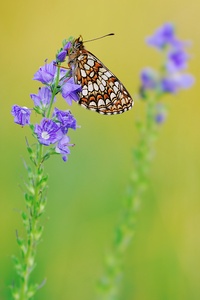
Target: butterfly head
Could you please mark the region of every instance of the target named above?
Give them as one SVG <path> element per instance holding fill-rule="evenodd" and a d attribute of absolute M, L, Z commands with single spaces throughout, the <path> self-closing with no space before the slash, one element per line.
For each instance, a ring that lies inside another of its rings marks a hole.
<path fill-rule="evenodd" d="M 75 50 L 79 50 L 84 49 L 83 43 L 83 39 L 81 35 L 76 39 L 75 39 L 72 45 L 72 46 L 74 49 Z"/>
<path fill-rule="evenodd" d="M 74 61 L 81 52 L 84 49 L 82 36 L 80 36 L 72 42 L 72 45 L 70 49 L 68 50 L 69 62 L 70 63 L 74 62 Z"/>

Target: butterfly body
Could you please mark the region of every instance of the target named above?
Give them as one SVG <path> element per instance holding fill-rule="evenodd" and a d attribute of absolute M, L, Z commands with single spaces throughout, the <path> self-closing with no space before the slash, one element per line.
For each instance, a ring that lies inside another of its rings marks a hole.
<path fill-rule="evenodd" d="M 69 59 L 68 63 L 72 71 L 72 75 L 74 79 L 75 83 L 82 85 L 82 90 L 79 94 L 79 104 L 84 107 L 97 112 L 101 114 L 110 115 L 115 114 L 119 114 L 131 109 L 133 105 L 133 101 L 130 95 L 126 89 L 117 77 L 96 57 L 91 53 L 85 49 L 82 41 L 80 36 L 73 42 L 72 47 L 68 53 Z"/>

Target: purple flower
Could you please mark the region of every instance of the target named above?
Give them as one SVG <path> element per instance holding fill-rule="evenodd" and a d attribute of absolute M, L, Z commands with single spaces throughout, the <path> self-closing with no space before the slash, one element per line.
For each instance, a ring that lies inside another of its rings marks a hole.
<path fill-rule="evenodd" d="M 164 105 L 160 103 L 159 102 L 156 106 L 156 110 L 155 119 L 156 123 L 161 124 L 164 122 L 165 122 L 167 115 L 166 109 Z"/>
<path fill-rule="evenodd" d="M 56 61 L 59 62 L 64 62 L 66 57 L 68 54 L 68 52 L 72 45 L 71 42 L 67 42 L 66 39 L 63 43 L 64 47 L 63 45 L 63 49 L 59 50 L 61 51 L 56 55 Z"/>
<path fill-rule="evenodd" d="M 31 110 L 26 107 L 21 107 L 17 105 L 13 105 L 12 108 L 11 112 L 14 117 L 14 122 L 18 124 L 23 126 L 25 125 L 29 125 L 30 123 L 30 118 Z"/>
<path fill-rule="evenodd" d="M 171 93 L 175 93 L 182 89 L 191 87 L 194 82 L 194 78 L 189 74 L 184 74 L 180 72 L 187 68 L 187 64 L 189 56 L 185 51 L 185 47 L 190 44 L 179 40 L 175 36 L 174 26 L 170 23 L 165 23 L 162 27 L 158 28 L 152 36 L 147 39 L 148 44 L 157 48 L 163 50 L 166 58 L 165 62 L 158 73 L 149 68 L 144 69 L 141 73 L 141 79 L 142 85 L 140 89 L 140 93 L 141 97 L 145 98 L 146 96 L 145 91 L 149 89 L 155 90 L 159 96 L 163 92 Z"/>
<path fill-rule="evenodd" d="M 145 89 L 155 89 L 157 85 L 158 81 L 158 75 L 156 71 L 151 68 L 146 68 L 142 70 L 140 76 L 141 81 L 142 85 L 142 88 Z"/>
<path fill-rule="evenodd" d="M 64 51 L 65 49 L 68 53 L 68 50 L 72 47 L 72 43 L 69 41 L 67 42 L 66 43 L 63 48 Z"/>
<path fill-rule="evenodd" d="M 194 78 L 192 75 L 188 74 L 184 74 L 177 72 L 176 73 L 170 74 L 169 75 L 169 76 L 162 79 L 161 82 L 161 87 L 164 92 L 172 93 L 176 93 L 177 92 L 181 89 L 186 89 L 191 87 L 194 83 Z"/>
<path fill-rule="evenodd" d="M 49 106 L 52 95 L 52 94 L 49 88 L 47 87 L 41 87 L 43 88 L 39 88 L 38 94 L 30 94 L 31 99 L 34 101 L 34 105 L 41 108 L 41 109 L 45 109 L 44 110 Z M 54 99 L 55 101 L 55 98 Z"/>
<path fill-rule="evenodd" d="M 40 143 L 48 146 L 48 145 L 56 143 L 59 140 L 63 137 L 63 134 L 58 125 L 53 121 L 49 119 L 45 118 L 43 118 L 40 124 L 41 125 L 37 124 L 35 126 L 34 133 L 36 134 L 38 139 Z"/>
<path fill-rule="evenodd" d="M 56 57 L 56 61 L 59 62 L 64 62 L 67 55 L 67 51 L 65 50 L 63 50 L 59 52 Z"/>
<path fill-rule="evenodd" d="M 72 100 L 77 101 L 79 100 L 79 97 L 78 92 L 81 92 L 81 86 L 77 84 L 74 83 L 74 79 L 71 77 L 70 79 L 66 79 L 61 89 L 61 92 L 63 97 L 70 106 L 72 104 Z"/>
<path fill-rule="evenodd" d="M 164 119 L 166 119 L 164 114 L 162 113 L 158 113 L 157 115 L 156 113 L 155 119 L 156 123 L 161 124 L 166 120 Z"/>
<path fill-rule="evenodd" d="M 43 66 L 39 68 L 39 69 L 35 74 L 33 79 L 42 82 L 44 84 L 50 84 L 53 80 L 56 73 L 56 68 L 57 68 L 54 61 L 50 62 L 52 63 L 47 64 L 47 63 Z"/>
<path fill-rule="evenodd" d="M 64 155 L 62 157 L 63 161 L 65 161 L 66 163 L 67 159 L 67 154 L 70 154 L 69 146 L 71 146 L 71 144 L 69 144 L 70 138 L 67 136 L 62 136 L 64 137 L 60 140 L 59 141 L 55 149 L 56 152 Z"/>
<path fill-rule="evenodd" d="M 147 44 L 151 46 L 153 46 L 159 49 L 165 48 L 164 47 L 168 44 L 173 44 L 176 40 L 174 34 L 174 27 L 171 23 L 167 23 L 162 26 L 163 27 L 158 28 L 154 34 L 146 39 Z"/>
<path fill-rule="evenodd" d="M 184 50 L 183 48 L 172 49 L 168 54 L 168 58 L 167 62 L 166 67 L 168 71 L 169 72 L 173 72 L 187 68 L 188 55 Z"/>
<path fill-rule="evenodd" d="M 67 133 L 69 128 L 71 128 L 75 130 L 77 127 L 76 120 L 69 110 L 65 111 L 60 110 L 56 108 L 54 110 L 53 117 L 56 117 L 56 120 L 59 122 L 60 128 L 65 135 Z"/>

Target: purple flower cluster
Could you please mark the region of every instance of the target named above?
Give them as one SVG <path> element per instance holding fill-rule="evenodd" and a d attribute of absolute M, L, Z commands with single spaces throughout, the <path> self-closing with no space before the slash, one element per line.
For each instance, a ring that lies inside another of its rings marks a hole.
<path fill-rule="evenodd" d="M 151 68 L 146 68 L 142 70 L 141 75 L 141 95 L 144 97 L 149 90 L 157 90 L 158 94 L 165 93 L 177 93 L 179 90 L 191 87 L 194 83 L 194 79 L 192 75 L 182 72 L 187 68 L 187 64 L 189 57 L 185 50 L 187 44 L 181 41 L 176 37 L 174 27 L 171 23 L 165 23 L 162 27 L 158 28 L 156 32 L 151 36 L 147 38 L 147 44 L 154 47 L 160 51 L 165 55 L 165 62 L 162 67 L 160 72 L 157 72 Z"/>
<path fill-rule="evenodd" d="M 57 88 L 57 93 L 61 92 L 62 96 L 69 105 L 73 104 L 71 100 L 78 101 L 78 94 L 81 90 L 81 86 L 77 84 L 74 83 L 74 81 L 73 77 L 69 77 L 69 75 L 66 69 L 64 69 L 60 68 L 59 77 L 59 82 L 57 87 L 54 86 L 56 79 L 57 73 L 57 69 L 58 67 L 55 61 L 50 62 L 52 63 L 47 64 L 47 63 L 38 70 L 35 74 L 33 80 L 37 80 L 46 85 L 46 89 L 47 87 L 51 92 L 53 88 Z M 32 93 L 31 97 L 34 101 L 34 97 Z M 38 95 L 40 98 L 40 100 L 44 100 L 43 99 Z M 51 97 L 47 97 L 50 98 L 51 100 Z"/>
<path fill-rule="evenodd" d="M 51 150 L 50 153 L 57 153 L 61 154 L 64 161 L 66 161 L 69 153 L 70 139 L 67 135 L 69 129 L 77 129 L 77 124 L 76 120 L 69 110 L 64 111 L 54 108 L 53 113 L 51 113 L 52 107 L 56 100 L 55 94 L 60 93 L 67 103 L 71 105 L 73 100 L 77 102 L 79 98 L 78 94 L 81 90 L 81 86 L 76 84 L 71 76 L 69 71 L 60 67 L 60 63 L 64 61 L 71 46 L 71 41 L 66 41 L 56 56 L 56 60 L 49 63 L 45 62 L 45 65 L 39 68 L 39 69 L 35 74 L 33 79 L 41 82 L 44 86 L 39 89 L 38 94 L 31 94 L 30 96 L 33 101 L 34 105 L 32 110 L 26 107 L 21 107 L 17 105 L 13 105 L 11 113 L 14 117 L 14 122 L 22 126 L 31 125 L 34 135 L 40 143 L 46 146 L 51 146 Z M 33 110 L 38 114 L 43 115 L 40 124 L 31 124 L 30 119 L 31 111 Z"/>

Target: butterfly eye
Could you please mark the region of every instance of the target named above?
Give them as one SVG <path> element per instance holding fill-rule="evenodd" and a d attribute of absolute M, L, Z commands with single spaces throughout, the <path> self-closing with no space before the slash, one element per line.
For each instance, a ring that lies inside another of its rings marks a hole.
<path fill-rule="evenodd" d="M 75 49 L 79 49 L 81 47 L 82 43 L 83 42 L 77 42 L 74 46 Z"/>

